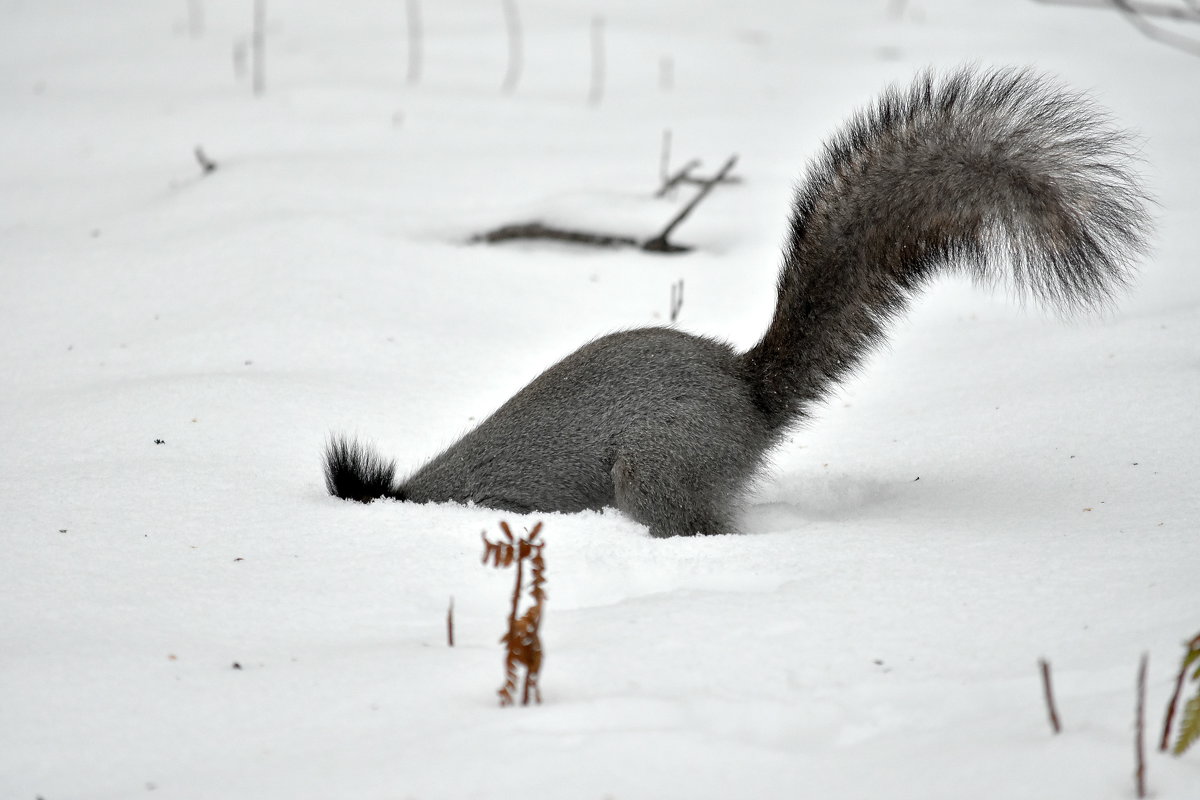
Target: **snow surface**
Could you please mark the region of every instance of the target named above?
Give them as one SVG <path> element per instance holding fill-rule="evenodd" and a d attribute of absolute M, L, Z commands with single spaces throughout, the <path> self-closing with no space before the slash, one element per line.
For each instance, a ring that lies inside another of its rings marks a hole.
<path fill-rule="evenodd" d="M 1184 639 L 1200 631 L 1200 270 L 1199 60 L 1146 39 L 1112 12 L 989 0 L 846 3 L 520 0 L 525 68 L 511 97 L 499 92 L 507 56 L 499 1 L 424 2 L 424 73 L 407 85 L 404 2 L 269 0 L 265 96 L 234 74 L 233 47 L 250 33 L 250 1 L 8 0 L 0 13 L 0 322 L 3 326 L 0 495 L 0 798 L 991 798 L 1132 798 L 1134 681 L 1139 654 L 1150 652 L 1148 742 L 1154 743 Z M 432 455 L 556 359 L 600 333 L 664 321 L 673 281 L 686 280 L 680 327 L 749 346 L 767 321 L 791 185 L 836 122 L 890 81 L 964 62 L 1034 64 L 1089 92 L 1144 138 L 1145 177 L 1158 202 L 1155 247 L 1134 290 L 1106 318 L 1066 322 L 960 282 L 940 283 L 896 330 L 891 346 L 777 453 L 735 536 L 657 540 L 616 512 L 508 517 L 518 527 L 544 518 L 549 578 L 541 707 L 498 709 L 501 634 L 512 575 L 480 566 L 480 530 L 496 531 L 496 512 L 459 506 L 351 505 L 324 495 L 318 454 L 330 429 L 362 433 L 409 467 Z M 687 197 L 653 200 L 662 129 L 673 130 L 675 163 L 701 156 L 708 171 L 737 151 L 742 185 L 719 188 L 674 235 L 698 250 L 677 258 L 556 246 L 465 244 L 484 227 L 536 218 L 648 235 Z M 1154 798 L 1200 799 L 1200 751 L 1177 760 L 1151 751 L 1147 772 Z M 604 16 L 607 63 L 603 102 L 587 106 L 590 19 Z M 1064 733 L 1050 735 L 1035 662 L 1051 659 Z M 458 646 L 446 647 L 443 615 L 454 596 Z M 191 152 L 199 143 L 220 168 L 203 178 Z M 203 12 L 202 30 L 189 31 L 189 6 Z M 673 65 L 673 85 L 660 85 L 662 59 Z"/>

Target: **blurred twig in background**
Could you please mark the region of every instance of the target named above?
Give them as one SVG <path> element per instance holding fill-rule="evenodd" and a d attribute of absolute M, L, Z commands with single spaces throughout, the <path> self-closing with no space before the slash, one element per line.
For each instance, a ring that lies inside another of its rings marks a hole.
<path fill-rule="evenodd" d="M 251 38 L 252 72 L 252 83 L 254 94 L 261 95 L 265 90 L 265 0 L 254 0 L 253 28 Z"/>
<path fill-rule="evenodd" d="M 605 75 L 604 18 L 600 16 L 592 17 L 590 38 L 591 42 L 591 77 L 587 103 L 592 106 L 600 105 L 604 92 Z"/>
<path fill-rule="evenodd" d="M 1110 9 L 1115 5 L 1128 7 L 1131 12 L 1144 16 L 1164 17 L 1179 21 L 1200 22 L 1200 2 L 1196 0 L 1184 0 L 1184 6 L 1165 3 L 1137 1 L 1118 3 L 1113 0 L 1034 0 L 1043 4 L 1069 6 L 1098 9 Z"/>
<path fill-rule="evenodd" d="M 420 82 L 422 62 L 422 30 L 420 6 L 420 0 L 406 0 L 406 23 L 408 47 L 407 60 L 407 84 L 414 85 Z"/>
<path fill-rule="evenodd" d="M 522 46 L 520 22 L 515 0 L 503 0 L 503 5 L 508 43 L 508 64 L 501 88 L 505 94 L 511 94 L 515 89 L 520 79 L 522 68 Z"/>

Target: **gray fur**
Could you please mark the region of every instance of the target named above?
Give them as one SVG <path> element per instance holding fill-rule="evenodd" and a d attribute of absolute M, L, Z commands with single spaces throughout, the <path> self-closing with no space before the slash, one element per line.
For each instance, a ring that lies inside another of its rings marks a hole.
<path fill-rule="evenodd" d="M 742 355 L 718 341 L 665 328 L 637 329 L 596 339 L 544 372 L 471 432 L 398 484 L 389 464 L 355 441 L 332 439 L 326 455 L 326 479 L 332 495 L 360 500 L 383 496 L 420 502 L 456 501 L 521 512 L 617 508 L 661 536 L 732 532 L 738 501 L 773 445 L 884 339 L 887 325 L 926 282 L 945 270 L 962 270 L 985 282 L 1006 282 L 1065 312 L 1098 307 L 1129 280 L 1131 258 L 1143 250 L 1149 223 L 1141 191 L 1129 166 L 1128 141 L 1090 102 L 1028 71 L 963 69 L 941 80 L 925 72 L 907 90 L 890 89 L 831 139 L 797 191 L 773 320 L 760 342 Z"/>

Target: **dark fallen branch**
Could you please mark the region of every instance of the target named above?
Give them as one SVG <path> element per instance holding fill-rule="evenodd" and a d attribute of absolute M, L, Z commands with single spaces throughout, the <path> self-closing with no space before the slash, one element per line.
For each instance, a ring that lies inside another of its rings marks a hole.
<path fill-rule="evenodd" d="M 470 242 L 494 243 L 512 240 L 538 239 L 551 240 L 602 247 L 639 246 L 639 241 L 633 237 L 559 228 L 535 221 L 506 225 L 471 237 Z M 640 244 L 643 251 L 668 253 L 685 252 L 691 248 L 670 243 L 667 238 L 717 184 L 729 182 L 728 174 L 737 161 L 737 155 L 730 157 L 720 171 L 713 177 L 700 181 L 701 188 L 688 204 L 683 207 L 658 235 Z"/>
<path fill-rule="evenodd" d="M 723 180 L 736 163 L 738 156 L 732 155 L 718 173 L 712 178 L 705 182 L 694 198 L 672 219 L 658 236 L 641 245 L 643 250 L 653 252 L 680 252 L 689 249 L 669 243 L 668 238 L 672 232 L 710 192 L 712 188 Z"/>
<path fill-rule="evenodd" d="M 617 235 L 601 234 L 590 232 L 561 229 L 545 225 L 539 222 L 531 222 L 504 226 L 473 237 L 471 241 L 491 243 L 520 239 L 547 239 L 602 247 L 635 246 L 639 243 L 634 238 Z"/>

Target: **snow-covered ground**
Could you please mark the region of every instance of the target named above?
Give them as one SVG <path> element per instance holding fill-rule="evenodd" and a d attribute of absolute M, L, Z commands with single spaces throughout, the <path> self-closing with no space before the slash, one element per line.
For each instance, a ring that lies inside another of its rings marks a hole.
<path fill-rule="evenodd" d="M 1136 661 L 1149 651 L 1149 742 L 1155 741 L 1183 641 L 1200 630 L 1200 158 L 1200 60 L 1147 40 L 1112 12 L 988 0 L 847 3 L 519 0 L 525 61 L 515 93 L 500 93 L 507 55 L 500 1 L 424 2 L 422 80 L 406 82 L 405 4 L 396 0 L 268 0 L 265 96 L 235 75 L 233 51 L 250 30 L 251 0 L 7 0 L 0 9 L 0 375 L 0 797 L 7 798 L 834 798 L 1132 798 Z M 498 709 L 501 634 L 513 575 L 480 566 L 480 530 L 496 533 L 497 512 L 460 506 L 352 505 L 325 496 L 318 455 L 329 430 L 355 431 L 415 467 L 555 360 L 601 332 L 665 321 L 673 281 L 686 281 L 680 327 L 749 346 L 767 323 L 791 186 L 825 134 L 881 87 L 929 64 L 1034 64 L 1089 92 L 1143 137 L 1146 182 L 1157 199 L 1155 246 L 1134 289 L 1108 317 L 1067 323 L 954 280 L 929 292 L 870 366 L 777 453 L 735 536 L 657 540 L 616 512 L 506 517 L 518 527 L 544 518 L 549 592 L 541 707 Z M 649 235 L 687 196 L 654 200 L 662 129 L 672 130 L 674 163 L 700 156 L 710 171 L 736 151 L 743 184 L 718 188 L 673 237 L 698 249 L 687 256 L 464 242 L 486 226 L 535 219 Z M 1178 759 L 1150 752 L 1148 786 L 1162 800 L 1200 799 L 1200 751 Z M 589 26 L 603 15 L 607 68 L 602 102 L 589 107 Z M 1065 732 L 1050 735 L 1035 663 L 1050 659 Z M 444 617 L 454 596 L 458 646 L 446 647 Z M 220 168 L 203 177 L 191 152 L 198 143 Z"/>

